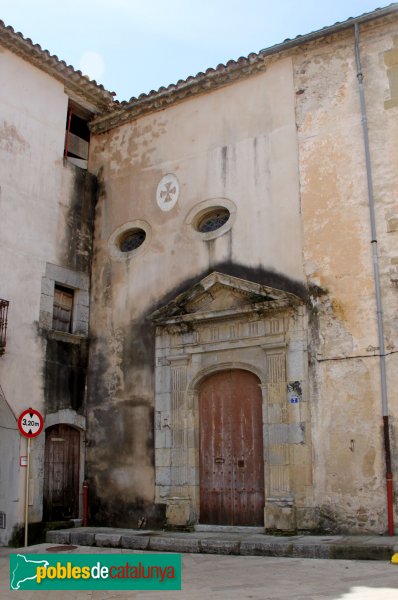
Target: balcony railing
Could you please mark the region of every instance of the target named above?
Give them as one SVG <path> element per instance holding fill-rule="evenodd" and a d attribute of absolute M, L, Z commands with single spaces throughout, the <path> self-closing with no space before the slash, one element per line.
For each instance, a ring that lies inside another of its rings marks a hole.
<path fill-rule="evenodd" d="M 7 322 L 8 313 L 9 301 L 0 299 L 0 355 L 4 353 L 6 344 L 6 340 Z"/>

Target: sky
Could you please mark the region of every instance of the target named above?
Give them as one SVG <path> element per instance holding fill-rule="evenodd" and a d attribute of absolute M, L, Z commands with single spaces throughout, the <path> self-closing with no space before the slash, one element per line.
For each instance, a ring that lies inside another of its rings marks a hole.
<path fill-rule="evenodd" d="M 206 69 L 269 47 L 286 39 L 307 33 L 390 4 L 381 0 L 250 0 L 71 0 L 64 2 L 53 0 L 0 0 L 0 19 L 42 47 L 98 82 L 110 91 L 115 91 L 117 100 L 124 100 L 176 82 Z"/>

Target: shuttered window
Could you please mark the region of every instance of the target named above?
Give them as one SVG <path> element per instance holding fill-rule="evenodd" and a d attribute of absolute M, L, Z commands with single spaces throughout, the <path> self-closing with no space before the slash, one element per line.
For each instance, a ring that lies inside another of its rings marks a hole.
<path fill-rule="evenodd" d="M 72 321 L 73 299 L 73 290 L 56 285 L 54 291 L 53 327 L 54 330 L 72 333 Z"/>

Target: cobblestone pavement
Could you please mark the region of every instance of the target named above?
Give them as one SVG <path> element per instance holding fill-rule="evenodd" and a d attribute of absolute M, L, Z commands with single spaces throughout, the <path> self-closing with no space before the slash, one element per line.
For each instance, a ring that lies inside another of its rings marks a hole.
<path fill-rule="evenodd" d="M 134 600 L 202 600 L 206 599 L 225 600 L 398 600 L 398 566 L 381 561 L 362 561 L 240 556 L 197 554 L 183 554 L 182 591 L 165 592 L 153 591 L 59 591 L 55 592 L 17 591 L 9 591 L 9 556 L 10 552 L 31 553 L 45 553 L 52 545 L 48 543 L 17 550 L 0 547 L 0 600 L 38 600 L 54 598 L 58 600 L 110 600 L 122 598 Z M 65 553 L 113 553 L 136 554 L 133 550 L 87 547 L 81 546 Z"/>

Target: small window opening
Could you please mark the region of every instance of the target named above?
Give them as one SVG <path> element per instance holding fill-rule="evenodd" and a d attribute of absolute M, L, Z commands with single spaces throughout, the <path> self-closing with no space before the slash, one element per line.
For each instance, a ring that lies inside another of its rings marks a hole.
<path fill-rule="evenodd" d="M 230 216 L 229 210 L 225 208 L 219 208 L 208 212 L 198 221 L 197 226 L 197 230 L 202 233 L 206 233 L 214 231 L 222 227 L 228 220 Z"/>
<path fill-rule="evenodd" d="M 73 295 L 74 296 L 73 290 L 59 285 L 55 285 L 54 292 L 53 321 L 53 329 L 59 331 L 70 333 L 72 332 Z"/>
<path fill-rule="evenodd" d="M 88 154 L 89 150 L 90 132 L 88 126 L 88 122 L 73 104 L 69 103 L 66 124 L 66 132 L 65 141 L 64 158 L 83 169 L 87 169 Z"/>
<path fill-rule="evenodd" d="M 137 228 L 132 230 L 127 231 L 121 238 L 119 242 L 119 247 L 122 252 L 130 252 L 138 248 L 145 241 L 146 237 L 146 232 L 142 229 Z"/>
<path fill-rule="evenodd" d="M 7 324 L 9 301 L 0 299 L 0 355 L 4 353 L 6 344 L 6 340 Z"/>

